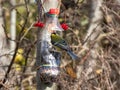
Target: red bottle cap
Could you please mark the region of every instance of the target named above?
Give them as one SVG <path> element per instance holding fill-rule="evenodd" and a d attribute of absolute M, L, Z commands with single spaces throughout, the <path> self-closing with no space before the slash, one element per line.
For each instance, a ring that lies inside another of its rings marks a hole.
<path fill-rule="evenodd" d="M 40 28 L 44 27 L 44 23 L 43 23 L 39 21 L 35 23 L 34 26 L 37 27 L 42 27 Z"/>
<path fill-rule="evenodd" d="M 53 14 L 58 15 L 59 13 L 59 9 L 55 8 L 57 9 L 51 9 L 49 10 L 49 14 Z"/>
<path fill-rule="evenodd" d="M 61 23 L 61 27 L 65 30 L 64 31 L 68 30 L 68 28 L 69 28 L 67 24 L 63 23 L 62 25 Z"/>

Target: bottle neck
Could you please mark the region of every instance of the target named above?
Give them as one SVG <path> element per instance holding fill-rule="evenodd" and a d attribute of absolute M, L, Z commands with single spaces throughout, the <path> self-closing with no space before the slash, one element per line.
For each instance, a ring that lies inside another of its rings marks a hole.
<path fill-rule="evenodd" d="M 46 16 L 49 18 L 59 17 L 58 16 L 57 14 L 52 14 L 46 13 Z"/>

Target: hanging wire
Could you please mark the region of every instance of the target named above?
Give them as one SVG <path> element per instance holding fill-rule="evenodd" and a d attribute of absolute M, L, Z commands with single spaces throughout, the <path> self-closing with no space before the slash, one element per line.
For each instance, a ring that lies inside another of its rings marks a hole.
<path fill-rule="evenodd" d="M 41 0 L 37 0 L 38 8 L 38 21 L 42 21 L 42 5 Z"/>

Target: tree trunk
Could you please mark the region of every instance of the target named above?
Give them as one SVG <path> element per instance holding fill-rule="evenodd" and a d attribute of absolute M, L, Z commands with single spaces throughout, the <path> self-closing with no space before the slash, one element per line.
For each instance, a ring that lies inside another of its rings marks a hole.
<path fill-rule="evenodd" d="M 14 8 L 11 12 L 11 16 L 10 20 L 11 18 L 10 22 L 11 26 L 10 24 L 10 35 L 12 40 L 10 42 L 10 47 L 11 51 L 14 51 L 16 46 L 16 42 L 14 41 L 16 38 L 16 12 Z M 16 0 L 11 0 L 11 4 L 14 6 L 16 4 Z"/>
<path fill-rule="evenodd" d="M 2 15 L 3 11 L 2 6 L 2 1 L 0 1 L 0 80 L 2 80 L 3 79 L 6 72 L 7 68 L 10 63 L 10 59 L 8 51 L 8 46 L 6 38 L 6 36 L 3 26 L 4 22 L 3 24 L 4 20 L 3 22 L 3 13 Z"/>
<path fill-rule="evenodd" d="M 102 29 L 101 24 L 102 24 L 103 16 L 101 9 L 103 1 L 104 0 L 88 0 L 88 2 L 91 2 L 91 7 L 90 18 L 90 22 L 89 27 L 87 31 L 88 31 L 86 37 L 85 36 L 86 43 L 85 41 L 84 47 L 85 47 L 89 48 L 90 52 L 90 54 L 88 58 L 88 61 L 86 63 L 86 68 L 85 66 L 86 70 L 86 75 L 89 75 L 92 71 L 93 73 L 93 70 L 96 65 L 98 55 L 98 51 L 99 45 L 96 39 L 97 39 L 97 38 L 101 33 Z"/>
<path fill-rule="evenodd" d="M 52 60 L 55 61 L 55 58 L 49 50 L 50 48 L 51 50 L 52 44 L 50 44 L 51 42 L 51 34 L 48 30 L 44 29 L 45 30 L 40 30 L 40 28 L 38 28 L 38 32 L 36 33 L 38 33 L 37 37 L 38 35 L 37 41 L 38 39 L 37 44 L 37 52 L 36 65 L 37 67 L 41 67 L 39 66 L 43 64 L 41 63 L 45 61 L 45 60 L 51 63 L 53 63 Z M 51 82 L 47 83 L 43 83 L 45 82 L 41 80 L 40 73 L 41 73 L 40 70 L 42 68 L 38 68 L 36 76 L 37 82 L 37 90 L 57 90 L 57 86 L 56 83 Z M 38 0 L 37 0 L 39 4 L 39 2 L 41 2 L 44 10 L 43 9 L 45 15 L 52 7 L 52 9 L 59 8 L 60 6 L 60 4 L 61 0 L 40 0 L 42 1 Z M 47 23 L 47 19 L 48 19 L 50 18 L 45 18 L 46 23 Z M 40 14 L 39 18 L 41 16 Z M 53 74 L 52 71 L 51 73 Z M 48 78 L 49 80 L 49 77 Z"/>
<path fill-rule="evenodd" d="M 97 51 L 98 49 L 96 48 L 99 48 L 98 42 L 96 42 L 96 38 L 98 37 L 101 32 L 101 22 L 103 18 L 102 12 L 100 8 L 101 8 L 103 1 L 104 0 L 87 0 L 87 2 L 90 2 L 90 9 L 91 7 L 90 11 L 90 15 L 89 16 L 90 20 L 89 24 L 90 23 L 88 28 L 86 36 L 84 40 L 85 41 L 83 47 L 84 49 L 85 47 L 85 51 L 87 48 L 89 55 L 87 57 L 87 61 L 85 62 L 85 66 L 80 65 L 78 66 L 77 67 L 77 76 L 80 80 L 81 74 L 82 70 L 83 72 L 83 68 L 84 66 L 86 76 L 88 76 L 92 71 L 93 73 L 93 70 L 96 65 L 97 57 L 98 57 L 97 52 L 99 51 Z"/>

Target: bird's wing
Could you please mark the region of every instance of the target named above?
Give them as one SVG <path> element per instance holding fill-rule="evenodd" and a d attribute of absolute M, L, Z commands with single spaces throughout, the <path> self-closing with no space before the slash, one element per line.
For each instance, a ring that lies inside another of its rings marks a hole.
<path fill-rule="evenodd" d="M 52 34 L 51 37 L 51 43 L 55 46 L 59 47 L 61 49 L 68 51 L 70 48 L 68 44 L 63 38 L 56 34 Z"/>
<path fill-rule="evenodd" d="M 55 42 L 53 45 L 58 47 L 62 49 L 67 51 L 69 48 L 68 44 L 64 41 L 62 39 L 61 41 Z"/>

